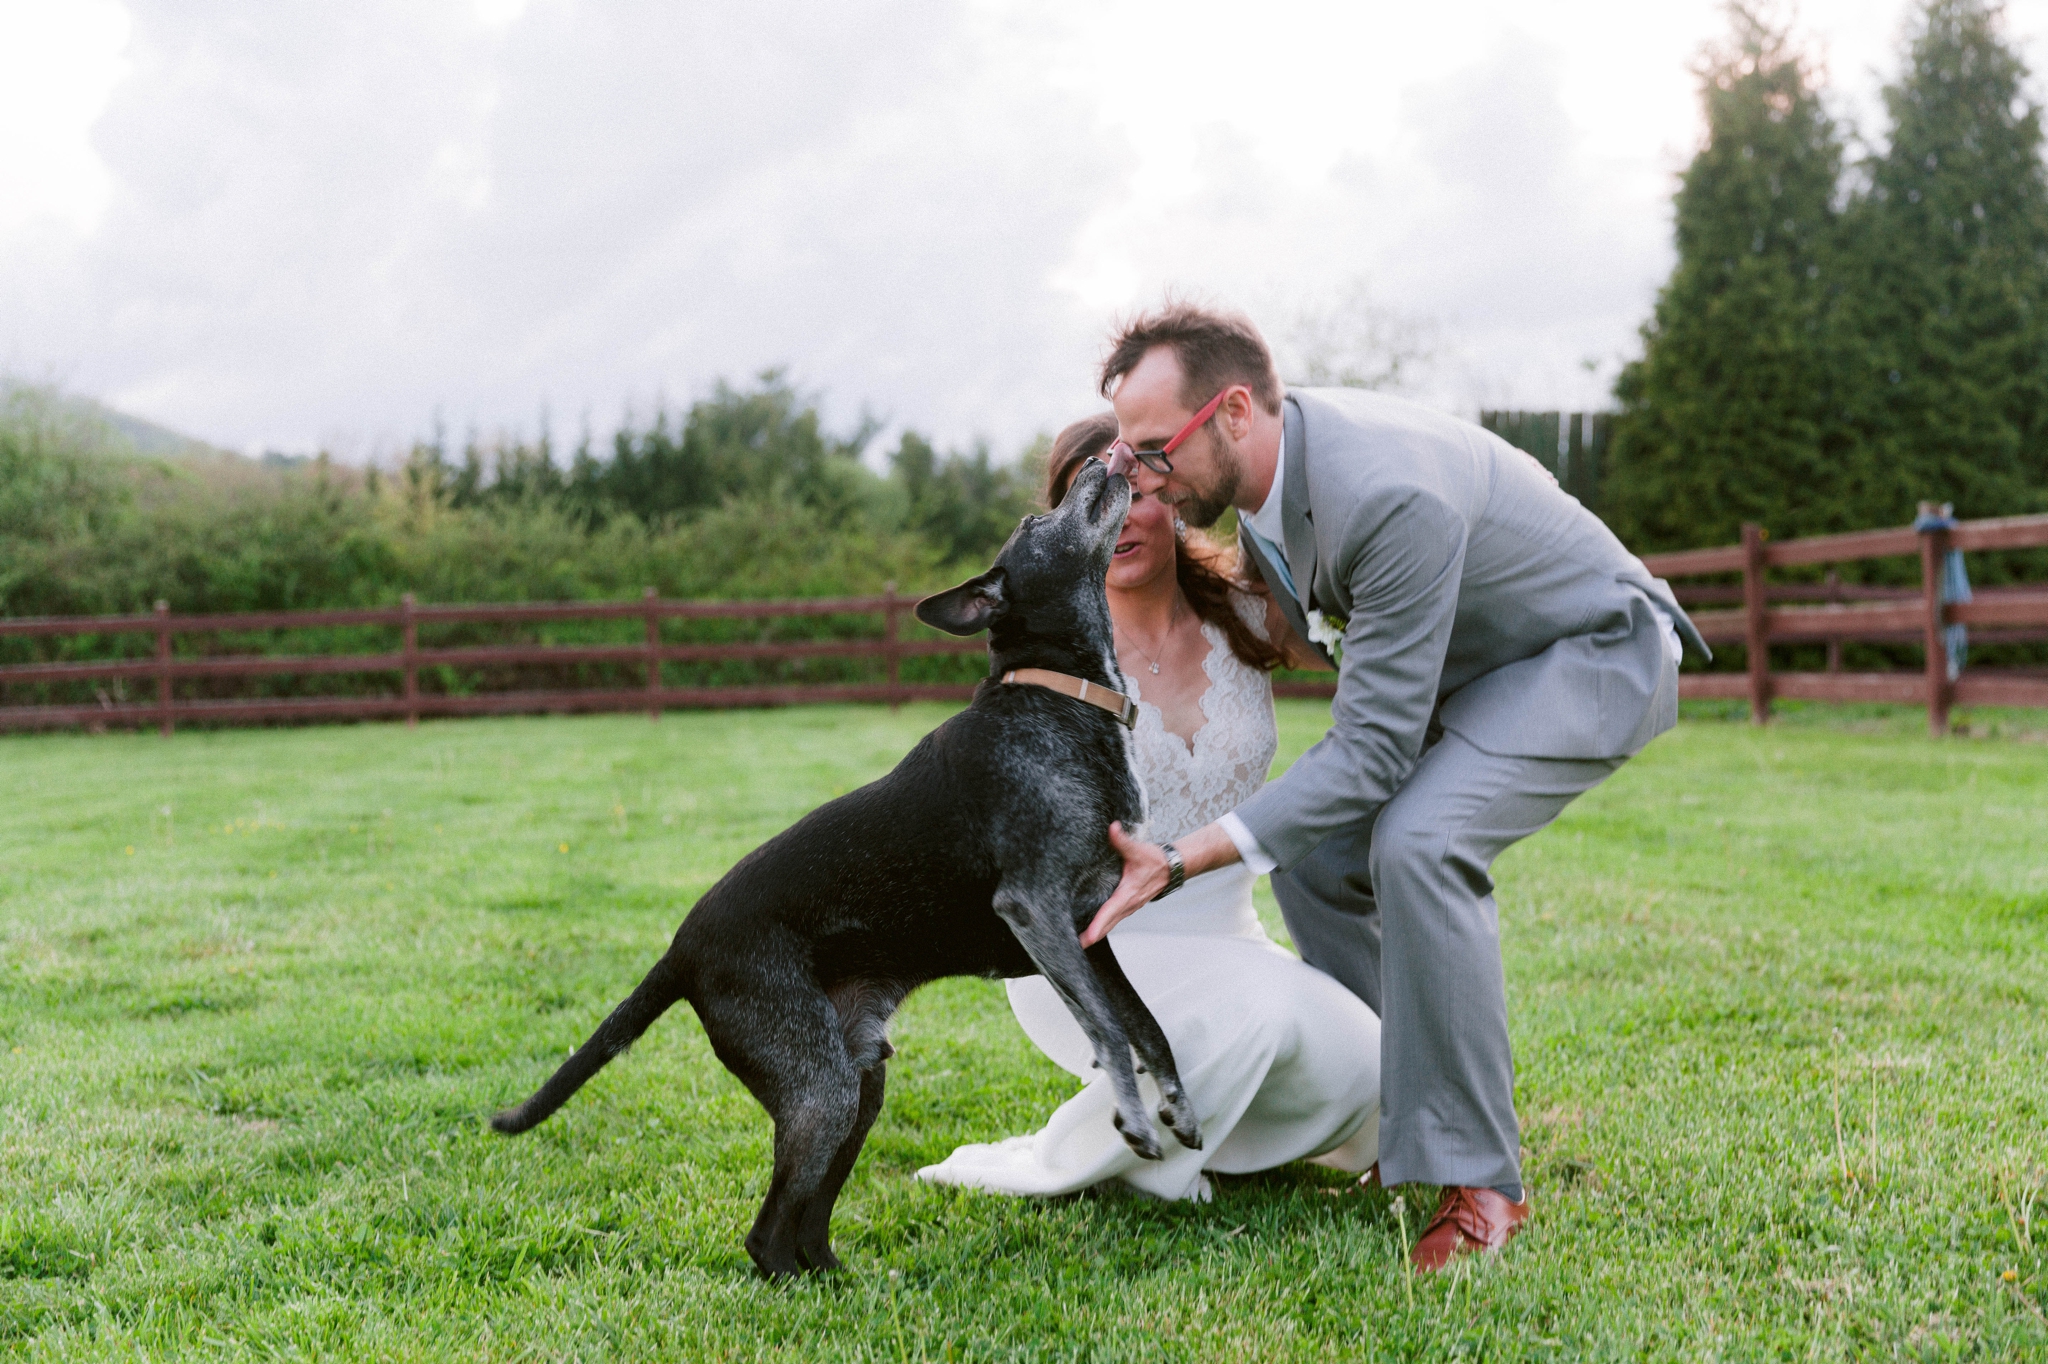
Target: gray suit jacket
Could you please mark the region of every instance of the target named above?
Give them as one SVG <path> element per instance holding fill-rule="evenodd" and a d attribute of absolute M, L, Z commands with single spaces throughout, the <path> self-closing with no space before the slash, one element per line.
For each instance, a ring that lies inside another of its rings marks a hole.
<path fill-rule="evenodd" d="M 1417 763 L 1432 719 L 1485 752 L 1512 757 L 1611 759 L 1629 756 L 1676 722 L 1676 680 L 1651 601 L 1671 616 L 1687 644 L 1707 650 L 1667 586 L 1527 455 L 1478 427 L 1384 395 L 1350 389 L 1297 389 L 1285 400 L 1284 550 L 1294 580 L 1311 607 L 1346 621 L 1332 729 L 1286 773 L 1237 810 L 1238 817 L 1282 867 L 1292 868 L 1331 832 L 1360 824 L 1395 794 Z M 1299 606 L 1247 536 L 1239 538 L 1292 624 L 1308 638 Z"/>

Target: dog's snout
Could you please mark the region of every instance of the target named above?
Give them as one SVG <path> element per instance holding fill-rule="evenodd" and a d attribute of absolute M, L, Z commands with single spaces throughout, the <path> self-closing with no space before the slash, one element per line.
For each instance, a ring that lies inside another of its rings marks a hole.
<path fill-rule="evenodd" d="M 1087 522 L 1092 526 L 1101 525 L 1106 510 L 1114 506 L 1120 518 L 1126 502 L 1125 494 L 1130 482 L 1121 474 L 1113 473 L 1101 461 L 1090 459 L 1076 479 L 1077 484 L 1086 484 L 1080 488 Z"/>

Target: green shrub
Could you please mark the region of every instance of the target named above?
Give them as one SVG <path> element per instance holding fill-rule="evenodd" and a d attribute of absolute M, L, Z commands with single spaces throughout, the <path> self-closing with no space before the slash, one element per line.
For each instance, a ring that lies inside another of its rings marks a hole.
<path fill-rule="evenodd" d="M 159 599 L 181 614 L 390 606 L 410 591 L 423 604 L 637 598 L 647 586 L 668 598 L 811 598 L 929 590 L 983 568 L 1028 506 L 1032 473 L 993 465 L 986 450 L 940 458 L 916 432 L 905 433 L 889 476 L 874 473 L 859 458 L 872 430 L 836 436 L 778 373 L 748 391 L 723 385 L 675 422 L 666 414 L 617 436 L 613 460 L 599 465 L 584 448 L 565 472 L 546 443 L 471 443 L 457 464 L 438 440 L 416 446 L 397 473 L 356 470 L 321 459 L 277 466 L 222 455 L 145 460 L 115 432 L 48 390 L 15 387 L 0 410 L 0 616 L 144 613 Z M 398 642 L 390 626 L 180 636 L 178 652 L 333 654 L 390 651 Z M 664 631 L 671 642 L 874 637 L 880 622 L 867 615 L 746 621 L 670 621 Z M 637 642 L 642 626 L 631 620 L 520 625 L 425 625 L 423 647 L 522 642 Z M 826 659 L 668 667 L 673 684 L 876 680 L 878 662 Z M 428 690 L 638 683 L 638 665 L 572 668 L 550 664 L 488 670 L 436 670 L 421 680 Z M 152 638 L 140 635 L 0 640 L 0 662 L 145 655 Z M 180 693 L 295 695 L 390 691 L 389 674 L 339 674 L 186 687 Z M 9 687 L 6 702 L 86 703 L 135 699 L 120 686 Z M 958 658 L 907 661 L 903 675 L 916 681 L 976 676 L 979 663 Z"/>

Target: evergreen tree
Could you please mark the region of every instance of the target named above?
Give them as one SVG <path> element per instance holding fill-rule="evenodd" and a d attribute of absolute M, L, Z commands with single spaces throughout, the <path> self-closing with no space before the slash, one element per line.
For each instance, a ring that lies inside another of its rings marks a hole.
<path fill-rule="evenodd" d="M 619 515 L 630 515 L 651 526 L 688 517 L 733 501 L 785 500 L 820 513 L 831 525 L 845 525 L 865 514 L 881 482 L 859 459 L 876 426 L 869 420 L 844 437 L 825 432 L 819 411 L 777 371 L 768 371 L 753 389 L 738 389 L 720 380 L 711 396 L 693 404 L 679 423 L 664 406 L 646 428 L 637 428 L 630 416 L 612 438 L 612 458 L 600 461 L 591 451 L 588 435 L 577 449 L 565 479 L 553 466 L 551 457 L 517 448 L 508 456 L 500 452 L 499 483 L 508 499 L 530 488 L 558 498 L 582 525 L 600 527 Z"/>
<path fill-rule="evenodd" d="M 864 531 L 886 538 L 908 530 L 948 562 L 987 560 L 1035 505 L 1037 483 L 1043 472 L 1043 450 L 1036 444 L 1018 462 L 996 463 L 986 445 L 943 455 L 916 431 L 906 431 L 890 458 L 890 477 L 877 476 L 860 458 L 877 425 L 871 418 L 844 435 L 827 431 L 817 406 L 772 370 L 748 390 L 720 382 L 710 396 L 693 404 L 679 421 L 664 407 L 643 427 L 629 417 L 611 439 L 611 458 L 598 459 L 587 429 L 565 471 L 556 465 L 545 419 L 538 444 L 469 434 L 460 463 L 449 458 L 445 430 L 413 445 L 401 473 L 403 500 L 422 519 L 444 510 L 522 513 L 550 507 L 583 532 L 602 532 L 616 523 L 635 522 L 652 531 L 692 524 L 721 509 L 795 507 L 828 531 Z"/>
<path fill-rule="evenodd" d="M 1863 524 L 1897 524 L 1909 518 L 1917 499 L 1952 500 L 1964 516 L 2010 515 L 2048 507 L 2048 209 L 2048 182 L 2043 175 L 2041 111 L 2024 96 L 2024 63 L 2001 38 L 1998 8 L 1981 0 L 1929 0 L 1917 17 L 1902 78 L 1884 92 L 1892 125 L 1889 146 L 1868 163 L 1869 189 L 1847 216 L 1848 237 L 1860 268 L 1855 296 L 1855 350 L 1845 376 L 1855 384 L 1851 412 L 1868 480 L 1858 495 Z"/>
<path fill-rule="evenodd" d="M 908 504 L 906 527 L 921 534 L 950 561 L 978 560 L 992 557 L 1024 517 L 1037 509 L 1035 480 L 1028 460 L 1002 466 L 992 462 L 987 445 L 977 445 L 972 455 L 951 454 L 941 460 L 930 443 L 914 431 L 905 431 L 891 459 L 891 473 L 905 493 Z"/>
<path fill-rule="evenodd" d="M 1842 144 L 1806 64 L 1785 33 L 1750 7 L 1731 5 L 1732 39 L 1706 55 L 1700 70 L 1708 138 L 1683 176 L 1674 204 L 1678 261 L 1643 332 L 1645 356 L 1625 368 L 1616 385 L 1620 406 L 1603 494 L 1604 511 L 1624 540 L 1640 551 L 1723 543 L 1736 539 L 1742 520 L 1758 520 L 1781 534 L 1833 529 L 1856 519 L 1842 504 L 1846 459 L 1837 398 L 1830 380 L 1834 302 L 1838 294 L 1835 197 L 1842 166 Z"/>
<path fill-rule="evenodd" d="M 554 463 L 552 434 L 544 416 L 538 440 L 531 447 L 520 442 L 499 445 L 494 454 L 492 478 L 487 490 L 489 497 L 498 503 L 528 506 L 555 503 L 563 499 L 566 485 L 562 472 Z"/>

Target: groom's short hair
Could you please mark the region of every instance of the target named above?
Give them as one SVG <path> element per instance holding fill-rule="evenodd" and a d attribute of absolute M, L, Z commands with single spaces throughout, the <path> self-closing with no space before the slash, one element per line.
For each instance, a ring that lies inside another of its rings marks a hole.
<path fill-rule="evenodd" d="M 1119 327 L 1101 367 L 1099 390 L 1108 399 L 1117 381 L 1133 370 L 1150 350 L 1161 345 L 1173 348 L 1183 373 L 1182 403 L 1189 408 L 1199 408 L 1225 386 L 1244 383 L 1267 413 L 1278 414 L 1283 394 L 1270 351 L 1254 323 L 1244 315 L 1171 300 L 1156 310 L 1129 319 Z"/>

